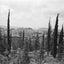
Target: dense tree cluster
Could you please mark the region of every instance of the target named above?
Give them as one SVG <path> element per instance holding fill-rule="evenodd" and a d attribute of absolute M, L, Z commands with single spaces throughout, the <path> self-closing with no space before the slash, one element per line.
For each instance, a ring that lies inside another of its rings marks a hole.
<path fill-rule="evenodd" d="M 21 31 L 19 34 L 18 49 L 19 48 L 23 51 L 23 55 L 22 58 L 23 58 L 21 62 L 21 64 L 29 64 L 30 62 L 29 52 L 34 52 L 34 51 L 38 52 L 39 50 L 39 56 L 40 60 L 42 60 L 44 59 L 44 55 L 46 51 L 48 53 L 48 57 L 50 55 L 52 55 L 55 59 L 57 56 L 60 61 L 62 58 L 62 54 L 64 53 L 63 50 L 64 52 L 63 45 L 64 45 L 63 40 L 63 25 L 61 30 L 59 35 L 58 24 L 59 18 L 59 14 L 57 14 L 55 26 L 53 31 L 51 28 L 51 24 L 49 23 L 51 22 L 49 19 L 48 29 L 47 33 L 44 33 L 40 35 L 37 31 L 36 36 L 35 35 L 33 39 L 30 38 L 32 37 L 27 37 L 26 38 L 25 33 L 24 29 L 22 33 Z M 11 49 L 12 51 L 11 47 L 12 49 L 12 34 L 9 32 L 11 32 L 10 27 L 10 9 L 8 13 L 7 28 L 7 36 L 3 35 L 2 36 L 2 32 L 0 28 L 0 54 L 4 55 L 4 53 L 7 49 L 8 52 L 8 55 L 11 54 Z M 15 43 L 13 43 L 13 49 L 16 50 L 17 50 L 17 45 L 16 47 Z M 47 35 L 46 37 L 44 36 Z M 34 38 L 34 43 L 33 41 Z M 41 62 L 43 61 L 39 61 Z"/>

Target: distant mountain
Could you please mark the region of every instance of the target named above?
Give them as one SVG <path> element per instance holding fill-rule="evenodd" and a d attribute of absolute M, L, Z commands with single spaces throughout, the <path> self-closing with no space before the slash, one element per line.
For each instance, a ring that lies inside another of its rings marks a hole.
<path fill-rule="evenodd" d="M 43 33 L 47 32 L 48 28 L 40 28 L 36 31 Z"/>
<path fill-rule="evenodd" d="M 8 27 L 1 25 L 0 24 L 0 28 L 2 28 L 6 29 Z"/>
<path fill-rule="evenodd" d="M 30 28 L 26 28 L 16 27 L 12 27 L 11 25 L 11 30 L 12 36 L 19 36 L 19 33 L 22 33 L 24 29 L 25 33 L 25 36 L 31 36 L 37 33 L 37 32 L 40 33 L 46 33 L 48 29 L 46 28 L 42 28 L 36 29 L 36 30 L 29 27 Z M 3 33 L 7 34 L 7 27 L 5 26 L 0 26 L 2 29 L 2 33 Z"/>
<path fill-rule="evenodd" d="M 18 28 L 14 30 L 13 29 L 13 33 L 12 31 L 13 35 L 19 35 L 19 33 L 23 33 L 21 32 L 25 31 L 25 33 L 26 36 L 30 36 L 36 31 L 34 29 L 30 28 Z"/>

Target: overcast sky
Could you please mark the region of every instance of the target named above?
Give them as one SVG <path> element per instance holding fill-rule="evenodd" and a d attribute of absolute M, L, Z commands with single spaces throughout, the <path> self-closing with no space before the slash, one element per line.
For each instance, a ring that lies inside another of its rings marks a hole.
<path fill-rule="evenodd" d="M 35 29 L 38 28 L 44 28 L 42 27 L 47 28 L 48 26 L 49 19 L 51 16 L 51 21 L 50 19 L 52 27 L 54 27 L 56 17 L 57 13 L 60 13 L 59 22 L 59 27 L 60 29 L 63 23 L 64 25 L 64 0 L 0 0 L 0 25 L 7 25 L 7 17 L 8 9 L 12 10 L 11 11 L 11 19 L 10 17 L 11 26 L 26 27 L 30 27 Z"/>

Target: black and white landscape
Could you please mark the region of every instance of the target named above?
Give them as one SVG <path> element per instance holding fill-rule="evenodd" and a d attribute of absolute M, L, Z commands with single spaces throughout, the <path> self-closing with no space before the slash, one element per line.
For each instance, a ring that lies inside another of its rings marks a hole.
<path fill-rule="evenodd" d="M 0 0 L 0 64 L 64 64 L 64 29 L 63 31 L 64 27 L 64 11 L 63 13 L 64 9 L 64 1 L 62 0 Z"/>

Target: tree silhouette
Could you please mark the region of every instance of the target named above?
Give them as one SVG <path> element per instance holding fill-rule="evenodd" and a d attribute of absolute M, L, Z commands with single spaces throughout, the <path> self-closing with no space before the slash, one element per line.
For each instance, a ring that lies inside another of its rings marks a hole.
<path fill-rule="evenodd" d="M 59 41 L 58 52 L 58 59 L 61 60 L 62 59 L 63 47 L 63 25 L 59 36 Z"/>
<path fill-rule="evenodd" d="M 21 48 L 23 48 L 22 36 L 22 32 L 20 32 L 19 35 L 19 48 L 23 49 Z"/>
<path fill-rule="evenodd" d="M 7 36 L 8 48 L 9 53 L 11 50 L 11 39 L 10 28 L 10 9 L 8 13 L 8 17 L 7 28 Z"/>
<path fill-rule="evenodd" d="M 40 60 L 40 64 L 41 64 L 42 60 L 44 60 L 44 35 L 43 33 L 42 40 L 40 47 L 40 56 L 39 54 Z"/>
<path fill-rule="evenodd" d="M 53 36 L 53 57 L 56 58 L 57 50 L 57 43 L 58 31 L 58 20 L 59 14 L 57 14 L 55 27 L 54 29 Z"/>
<path fill-rule="evenodd" d="M 38 33 L 37 33 L 35 41 L 35 50 L 39 50 L 40 46 L 39 37 Z"/>
<path fill-rule="evenodd" d="M 22 42 L 22 49 L 23 49 L 25 42 L 25 33 L 23 29 L 22 41 L 21 44 Z"/>
<path fill-rule="evenodd" d="M 50 21 L 49 19 L 49 24 L 47 37 L 47 47 L 48 55 L 51 50 L 51 28 Z"/>

